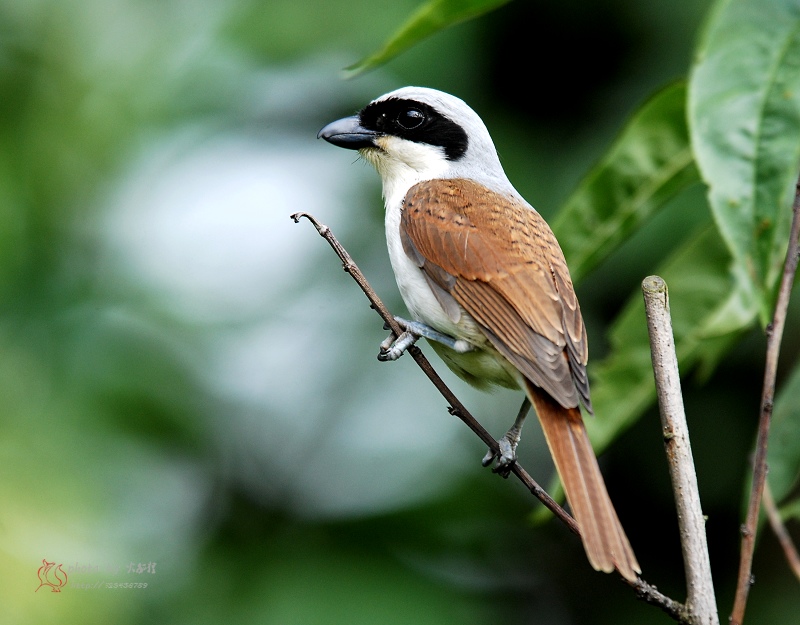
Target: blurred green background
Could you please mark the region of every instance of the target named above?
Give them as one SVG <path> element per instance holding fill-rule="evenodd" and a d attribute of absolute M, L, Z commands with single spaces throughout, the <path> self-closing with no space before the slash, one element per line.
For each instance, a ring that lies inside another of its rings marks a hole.
<path fill-rule="evenodd" d="M 386 4 L 361 0 L 0 0 L 0 582 L 3 623 L 240 623 L 297 624 L 669 623 L 671 619 L 639 601 L 617 578 L 592 572 L 577 539 L 555 522 L 533 526 L 529 515 L 540 506 L 516 481 L 502 481 L 480 466 L 482 444 L 445 411 L 445 403 L 408 358 L 385 366 L 375 360 L 382 324 L 309 224 L 294 225 L 288 215 L 302 209 L 330 225 L 392 309 L 403 310 L 386 257 L 378 177 L 362 161 L 315 139 L 318 128 L 392 89 L 412 83 L 451 91 L 468 101 L 487 122 L 511 180 L 545 217 L 550 217 L 619 131 L 625 118 L 657 88 L 686 74 L 696 35 L 709 4 L 622 0 L 521 1 L 432 37 L 377 71 L 344 82 L 340 70 L 378 47 L 417 6 L 414 0 Z M 742 490 L 759 402 L 765 339 L 755 330 L 707 380 L 686 379 L 685 392 L 722 618 L 730 611 L 737 559 Z M 649 583 L 683 601 L 682 564 L 657 412 L 653 409 L 600 458 L 609 487 Z M 607 352 L 604 333 L 628 296 L 669 251 L 666 240 L 710 220 L 702 186 L 688 189 L 578 287 L 595 360 Z M 800 594 L 770 533 L 764 533 L 757 552 L 748 622 L 797 623 Z M 505 432 L 521 398 L 510 391 L 484 395 L 465 387 L 440 366 L 441 374 L 495 435 Z M 521 462 L 545 485 L 553 472 L 537 426 L 531 421 L 520 449 Z M 42 559 L 62 565 L 70 580 L 59 594 L 37 584 Z M 793 304 L 782 356 L 792 363 L 800 351 L 800 310 Z M 105 588 L 104 582 L 147 582 L 147 588 Z"/>

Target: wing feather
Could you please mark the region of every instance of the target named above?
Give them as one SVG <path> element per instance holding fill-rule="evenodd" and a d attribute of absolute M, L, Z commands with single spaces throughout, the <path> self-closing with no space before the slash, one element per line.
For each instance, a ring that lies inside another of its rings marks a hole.
<path fill-rule="evenodd" d="M 545 390 L 565 408 L 577 406 L 580 399 L 591 412 L 585 367 L 588 355 L 585 328 L 563 254 L 552 232 L 538 213 L 519 199 L 498 194 L 467 179 L 425 181 L 413 186 L 405 197 L 400 232 L 405 251 L 439 290 L 436 299 L 450 303 L 444 308 L 452 319 L 454 312 L 449 296 L 480 324 L 492 344 L 530 380 Z"/>

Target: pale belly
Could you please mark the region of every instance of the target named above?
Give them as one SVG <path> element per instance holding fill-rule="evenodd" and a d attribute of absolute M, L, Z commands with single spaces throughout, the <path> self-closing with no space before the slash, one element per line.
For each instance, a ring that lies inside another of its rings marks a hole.
<path fill-rule="evenodd" d="M 521 386 L 517 379 L 520 375 L 507 360 L 490 346 L 486 348 L 463 353 L 457 352 L 441 344 L 431 341 L 430 344 L 440 357 L 455 374 L 473 386 L 483 389 L 495 385 L 518 390 Z"/>

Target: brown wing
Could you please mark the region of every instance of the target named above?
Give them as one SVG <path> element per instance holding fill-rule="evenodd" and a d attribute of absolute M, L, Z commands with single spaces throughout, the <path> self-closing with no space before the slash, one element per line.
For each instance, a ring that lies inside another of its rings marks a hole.
<path fill-rule="evenodd" d="M 468 179 L 422 181 L 411 188 L 405 197 L 400 233 L 406 253 L 422 268 L 446 310 L 451 310 L 446 298 L 453 298 L 478 322 L 494 347 L 513 363 L 528 379 L 546 391 L 565 408 L 577 407 L 580 399 L 591 412 L 585 366 L 588 355 L 585 328 L 563 254 L 552 232 L 543 219 L 522 201 L 492 192 Z"/>

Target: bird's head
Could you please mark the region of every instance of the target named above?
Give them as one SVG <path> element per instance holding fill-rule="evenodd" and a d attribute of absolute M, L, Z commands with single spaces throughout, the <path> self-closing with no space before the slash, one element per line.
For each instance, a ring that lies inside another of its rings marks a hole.
<path fill-rule="evenodd" d="M 499 191 L 506 191 L 510 186 L 504 173 L 488 130 L 479 116 L 459 98 L 437 90 L 419 87 L 405 87 L 379 97 L 368 104 L 356 115 L 332 122 L 321 130 L 317 136 L 337 146 L 356 150 L 377 169 L 383 180 L 385 191 L 387 186 L 409 187 L 419 181 L 446 178 L 468 178 Z"/>

